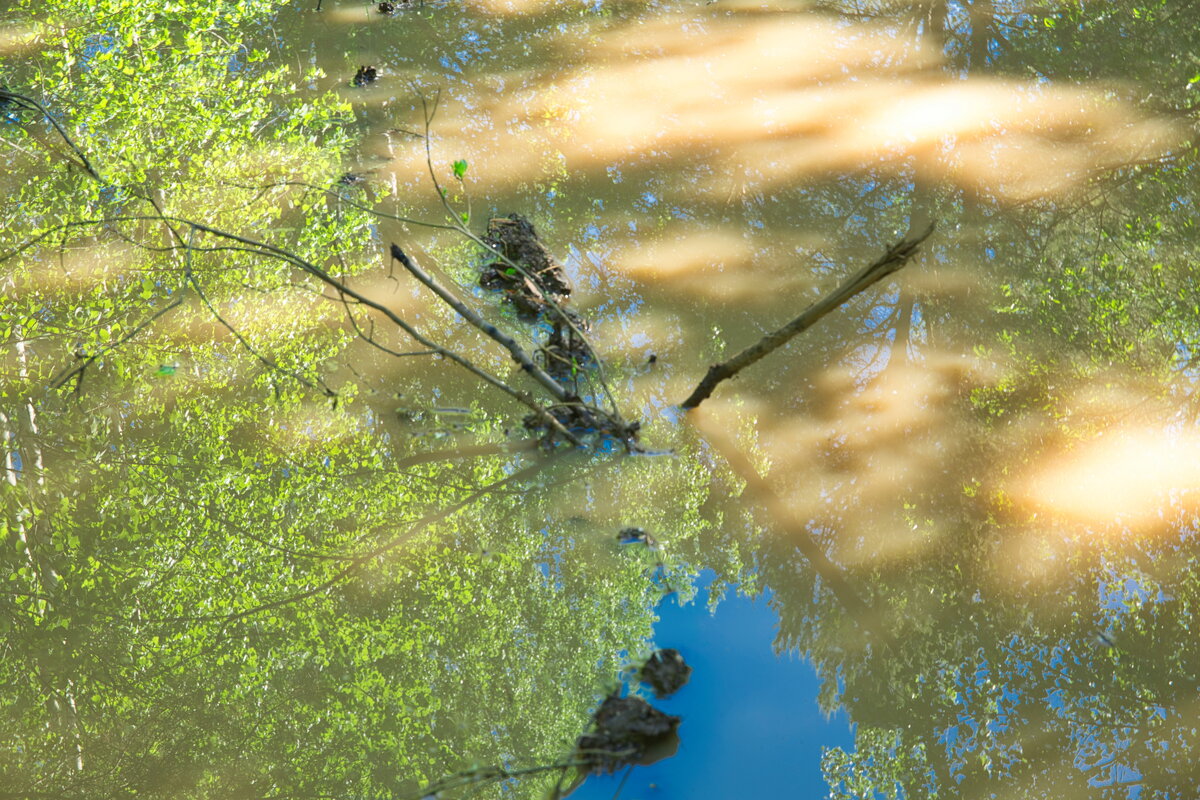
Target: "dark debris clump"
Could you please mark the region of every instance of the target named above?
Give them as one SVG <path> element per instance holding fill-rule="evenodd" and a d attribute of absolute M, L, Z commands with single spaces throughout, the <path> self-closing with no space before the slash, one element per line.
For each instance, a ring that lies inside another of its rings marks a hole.
<path fill-rule="evenodd" d="M 496 218 L 489 220 L 484 240 L 492 249 L 504 257 L 483 266 L 479 284 L 485 288 L 503 292 L 521 314 L 534 317 L 546 310 L 551 302 L 561 305 L 571 295 L 572 288 L 564 271 L 540 240 L 534 227 L 524 216 L 514 213 L 505 218 Z M 504 260 L 521 266 L 519 270 Z"/>
<path fill-rule="evenodd" d="M 484 288 L 501 292 L 525 321 L 550 327 L 550 333 L 535 355 L 545 373 L 565 389 L 566 401 L 546 408 L 545 413 L 534 413 L 525 417 L 524 424 L 528 430 L 543 433 L 542 445 L 549 447 L 563 441 L 578 445 L 583 437 L 618 441 L 633 452 L 641 423 L 628 422 L 583 400 L 599 365 L 586 337 L 588 326 L 580 316 L 565 306 L 572 291 L 567 275 L 540 239 L 532 223 L 521 214 L 514 214 L 489 220 L 484 241 L 495 257 L 481 268 L 479 283 Z"/>
<path fill-rule="evenodd" d="M 618 532 L 618 543 L 623 545 L 634 544 L 642 544 L 650 548 L 656 548 L 657 542 L 653 536 L 648 533 L 643 529 L 636 527 L 629 527 Z"/>
<path fill-rule="evenodd" d="M 610 695 L 601 704 L 594 714 L 592 720 L 594 731 L 580 736 L 576 746 L 578 758 L 585 762 L 584 772 L 612 772 L 630 764 L 648 764 L 674 754 L 678 746 L 677 729 L 681 718 L 660 712 L 641 698 Z"/>
<path fill-rule="evenodd" d="M 539 351 L 543 367 L 547 373 L 563 384 L 576 383 L 581 373 L 594 366 L 589 345 L 581 334 L 586 328 L 585 323 L 571 312 L 567 312 L 572 324 L 566 324 L 561 320 L 556 320 L 551 333 L 546 342 Z"/>
<path fill-rule="evenodd" d="M 684 660 L 678 650 L 671 648 L 656 650 L 644 664 L 639 673 L 639 680 L 651 686 L 657 697 L 664 698 L 674 693 L 687 683 L 693 670 Z"/>
<path fill-rule="evenodd" d="M 636 441 L 640 430 L 640 421 L 626 422 L 619 417 L 582 403 L 566 403 L 549 407 L 545 410 L 566 430 L 577 435 L 597 435 L 603 438 L 610 438 L 628 444 Z M 523 420 L 527 430 L 545 432 L 548 441 L 554 442 L 560 433 L 548 424 L 540 414 L 529 414 Z"/>
<path fill-rule="evenodd" d="M 352 86 L 360 87 L 373 82 L 377 79 L 378 75 L 377 69 L 373 66 L 360 66 L 351 82 Z"/>

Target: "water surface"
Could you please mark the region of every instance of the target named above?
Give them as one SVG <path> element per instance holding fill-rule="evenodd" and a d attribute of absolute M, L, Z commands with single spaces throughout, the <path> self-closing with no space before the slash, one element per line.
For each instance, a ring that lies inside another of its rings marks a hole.
<path fill-rule="evenodd" d="M 658 645 L 694 654 L 695 682 L 660 706 L 684 717 L 675 759 L 585 782 L 574 797 L 727 797 L 733 793 L 837 797 L 1195 797 L 1197 654 L 1189 631 L 1195 600 L 1196 377 L 1194 65 L 1200 42 L 1184 8 L 1154 4 L 473 1 L 400 5 L 390 15 L 365 2 L 193 4 L 6 2 L 0 30 L 0 85 L 45 104 L 98 177 L 36 109 L 3 106 L 0 429 L 4 444 L 1 784 L 9 797 L 548 797 L 574 784 L 573 747 L 603 695 L 630 691 L 634 668 Z M 584 363 L 585 398 L 642 423 L 639 455 L 613 441 L 543 448 L 522 421 L 530 409 L 411 339 L 367 300 L 512 386 L 545 397 L 506 355 L 387 258 L 392 242 L 531 352 L 549 335 L 477 285 L 482 249 L 468 238 L 510 212 L 527 216 L 568 274 L 603 375 Z M 926 220 L 936 229 L 910 263 L 684 413 L 677 408 L 708 368 L 789 320 Z M 655 546 L 617 544 L 630 526 L 651 533 Z M 366 65 L 378 79 L 351 85 Z"/>

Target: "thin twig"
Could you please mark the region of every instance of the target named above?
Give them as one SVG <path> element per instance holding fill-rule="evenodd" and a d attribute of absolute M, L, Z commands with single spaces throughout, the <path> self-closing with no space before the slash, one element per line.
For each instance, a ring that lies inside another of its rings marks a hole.
<path fill-rule="evenodd" d="M 267 191 L 276 188 L 300 187 L 324 194 L 340 203 L 365 212 L 382 219 L 386 219 L 427 228 L 460 232 L 460 226 L 431 222 L 400 215 L 390 214 L 359 203 L 349 198 L 342 192 L 306 182 L 293 180 L 279 181 L 266 184 L 245 184 L 222 180 L 210 185 L 260 192 L 256 199 Z"/>
<path fill-rule="evenodd" d="M 168 221 L 161 206 L 150 191 L 141 197 L 152 206 L 159 215 L 164 226 L 184 250 L 182 263 L 185 277 L 192 286 L 211 315 L 232 334 L 241 346 L 270 370 L 287 376 L 312 389 L 318 389 L 336 405 L 339 400 L 339 395 L 318 377 L 315 384 L 298 373 L 283 369 L 272 359 L 258 352 L 241 333 L 236 329 L 220 314 L 204 292 L 192 268 L 192 257 L 196 228 L 192 227 L 189 231 L 187 239 Z"/>
<path fill-rule="evenodd" d="M 912 238 L 905 237 L 886 251 L 884 255 L 848 279 L 831 293 L 784 326 L 765 336 L 758 342 L 725 362 L 711 366 L 703 379 L 680 407 L 685 410 L 694 409 L 710 396 L 717 385 L 758 361 L 813 325 L 823 317 L 875 283 L 901 269 L 916 252 L 919 245 L 932 233 L 934 225 L 930 224 L 924 231 Z"/>
<path fill-rule="evenodd" d="M 191 266 L 191 236 L 185 246 L 184 269 L 185 277 L 192 286 L 211 315 L 232 334 L 238 343 L 249 353 L 269 369 L 286 375 L 308 387 L 320 391 L 327 397 L 337 401 L 339 395 L 318 377 L 316 384 L 297 372 L 286 370 L 271 358 L 257 351 L 245 337 L 229 322 L 217 310 L 203 290 Z"/>
<path fill-rule="evenodd" d="M 349 298 L 344 294 L 339 294 L 336 298 L 327 296 L 322 292 L 321 296 L 334 302 L 340 302 L 344 308 L 348 320 L 356 335 L 370 345 L 393 357 L 406 357 L 436 355 L 435 351 L 429 350 L 401 352 L 392 349 L 376 341 L 374 334 L 374 323 L 372 319 L 369 333 L 364 332 L 359 325 L 350 306 Z"/>
<path fill-rule="evenodd" d="M 84 170 L 94 179 L 101 180 L 100 176 L 79 146 L 70 138 L 62 127 L 53 116 L 40 102 L 24 95 L 0 89 L 0 100 L 6 100 L 41 112 L 51 124 L 66 143 L 78 157 Z"/>
<path fill-rule="evenodd" d="M 78 375 L 78 381 L 73 392 L 79 393 L 82 383 L 84 371 L 99 358 L 128 341 L 158 319 L 181 304 L 184 298 L 180 295 L 168 305 L 157 311 L 120 339 L 102 348 L 92 355 L 85 357 L 81 362 L 66 368 L 50 381 L 49 389 L 59 389 L 74 376 Z"/>
<path fill-rule="evenodd" d="M 285 249 L 219 229 L 196 221 L 173 216 L 128 215 L 124 216 L 87 220 L 77 220 L 52 227 L 11 251 L 0 256 L 0 262 L 22 253 L 57 231 L 78 227 L 109 225 L 118 223 L 151 221 L 186 225 L 198 231 L 245 245 L 244 252 L 273 258 L 286 262 L 311 275 L 333 289 L 380 313 L 420 344 L 440 356 L 450 360 L 529 408 L 550 427 L 576 446 L 582 446 L 582 442 L 569 431 L 527 392 L 512 387 L 499 378 L 478 367 L 466 358 L 435 343 L 422 335 L 401 317 L 385 305 L 372 300 L 335 278 L 318 266 Z"/>
<path fill-rule="evenodd" d="M 499 261 L 509 267 L 516 269 L 519 274 L 537 284 L 532 274 L 521 264 L 511 259 L 500 250 L 489 244 L 463 224 L 456 211 L 450 204 L 445 191 L 438 180 L 432 157 L 430 129 L 440 101 L 440 90 L 435 97 L 433 108 L 429 107 L 423 95 L 421 100 L 424 117 L 424 142 L 427 168 L 434 187 L 454 230 L 477 245 L 496 255 Z M 553 298 L 547 294 L 541 298 L 564 325 L 573 330 L 586 349 L 596 367 L 596 379 L 613 415 L 618 415 L 617 405 L 605 377 L 603 363 L 583 333 L 569 315 Z"/>
<path fill-rule="evenodd" d="M 611 800 L 618 800 L 622 791 L 626 784 L 634 766 L 634 764 L 630 764 L 627 768 Z"/>

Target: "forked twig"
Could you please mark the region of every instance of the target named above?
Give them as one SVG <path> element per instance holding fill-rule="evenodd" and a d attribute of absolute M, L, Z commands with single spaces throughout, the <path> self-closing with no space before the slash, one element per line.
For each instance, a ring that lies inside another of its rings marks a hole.
<path fill-rule="evenodd" d="M 84 170 L 94 179 L 101 180 L 100 176 L 82 150 L 67 134 L 63 128 L 44 106 L 39 102 L 30 97 L 0 88 L 0 100 L 8 101 L 27 108 L 41 112 L 79 159 Z"/>

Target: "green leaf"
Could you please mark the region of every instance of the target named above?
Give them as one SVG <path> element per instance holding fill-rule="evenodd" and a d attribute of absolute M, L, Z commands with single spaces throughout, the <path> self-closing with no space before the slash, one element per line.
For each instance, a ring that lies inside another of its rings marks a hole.
<path fill-rule="evenodd" d="M 452 168 L 455 178 L 461 181 L 464 177 L 468 168 L 468 161 L 460 159 L 452 162 Z"/>

